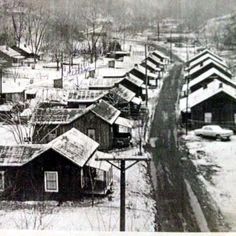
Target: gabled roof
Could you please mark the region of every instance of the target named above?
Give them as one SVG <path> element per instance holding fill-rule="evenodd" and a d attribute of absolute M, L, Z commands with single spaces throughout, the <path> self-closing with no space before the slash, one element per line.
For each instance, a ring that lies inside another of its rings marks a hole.
<path fill-rule="evenodd" d="M 202 72 L 203 73 L 207 70 L 208 70 L 214 67 L 215 68 L 217 69 L 230 78 L 231 78 L 232 75 L 230 71 L 213 60 L 209 59 L 210 60 L 205 61 L 205 63 L 201 65 L 195 67 L 188 72 L 185 73 L 185 76 L 190 75 L 191 77 L 191 79 L 196 77 L 197 76 Z"/>
<path fill-rule="evenodd" d="M 74 128 L 72 128 L 72 129 L 63 134 L 52 141 L 47 145 L 50 148 L 62 155 L 76 164 L 81 167 L 83 167 L 90 158 L 95 152 L 97 149 L 99 145 L 98 143 L 89 137 L 78 130 Z"/>
<path fill-rule="evenodd" d="M 222 92 L 229 95 L 231 97 L 236 101 L 236 89 L 229 85 L 227 85 L 219 81 L 215 80 L 213 82 L 209 83 L 205 89 L 203 88 L 201 88 L 190 94 L 189 93 L 188 100 L 188 108 L 191 108 L 204 101 Z M 180 100 L 180 110 L 182 111 L 186 111 L 186 97 L 181 99 Z"/>
<path fill-rule="evenodd" d="M 193 61 L 190 64 L 189 62 L 189 67 L 186 68 L 186 70 L 192 69 L 193 68 L 197 66 L 203 62 L 203 63 L 207 60 L 209 59 L 210 61 L 210 59 L 216 62 L 222 66 L 228 69 L 229 69 L 229 68 L 225 62 L 226 61 L 220 60 L 216 57 L 210 54 L 205 54 L 203 55 L 197 59 Z"/>
<path fill-rule="evenodd" d="M 191 58 L 188 62 L 189 63 L 190 63 L 198 59 L 204 55 L 206 54 L 210 54 L 214 57 L 221 61 L 223 61 L 223 59 L 208 49 L 206 49 L 204 50 Z"/>
<path fill-rule="evenodd" d="M 123 99 L 128 102 L 132 102 L 130 101 L 135 97 L 135 93 L 124 86 L 119 84 L 119 86 L 114 88 L 110 90 L 110 92 L 115 94 L 122 98 Z"/>
<path fill-rule="evenodd" d="M 222 73 L 217 69 L 213 67 L 214 68 L 212 68 L 199 76 L 190 81 L 188 87 L 189 85 L 189 89 L 190 88 L 207 79 L 210 77 L 215 75 L 218 76 L 224 80 L 229 84 L 231 84 L 231 86 L 235 87 L 236 85 L 231 79 Z M 185 84 L 182 89 L 183 91 L 186 90 L 186 84 Z"/>
<path fill-rule="evenodd" d="M 117 109 L 105 101 L 103 100 L 101 100 L 101 101 L 92 107 L 90 111 L 94 113 L 94 114 L 102 119 L 106 122 L 112 125 L 119 116 L 121 112 Z"/>
<path fill-rule="evenodd" d="M 103 97 L 107 94 L 107 91 L 101 90 L 90 90 L 86 89 L 84 90 L 80 90 L 70 91 L 68 97 L 68 101 L 71 102 L 89 102 L 93 103 L 97 101 Z"/>
<path fill-rule="evenodd" d="M 0 47 L 0 51 L 6 55 L 12 58 L 19 59 L 24 59 L 24 56 L 23 56 L 19 53 L 13 49 L 9 47 L 8 47 L 5 45 L 1 45 Z"/>
<path fill-rule="evenodd" d="M 88 112 L 89 108 L 89 107 L 85 109 L 80 109 L 54 108 L 41 108 L 37 109 L 32 119 L 32 123 L 37 124 L 68 124 L 79 118 L 81 116 L 87 112 Z"/>

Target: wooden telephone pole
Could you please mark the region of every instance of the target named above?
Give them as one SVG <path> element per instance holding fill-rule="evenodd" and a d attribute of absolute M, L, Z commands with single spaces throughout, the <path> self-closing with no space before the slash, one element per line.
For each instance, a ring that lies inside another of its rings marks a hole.
<path fill-rule="evenodd" d="M 125 231 L 126 219 L 126 195 L 125 197 L 126 189 L 126 170 L 130 168 L 140 161 L 150 161 L 151 159 L 150 157 L 136 156 L 127 157 L 125 156 L 121 156 L 115 157 L 106 157 L 98 158 L 95 160 L 100 161 L 106 161 L 110 164 L 116 168 L 120 170 L 120 231 Z M 126 161 L 131 162 L 133 163 L 127 166 L 126 165 Z M 114 164 L 114 162 L 118 162 L 120 164 L 118 165 Z"/>

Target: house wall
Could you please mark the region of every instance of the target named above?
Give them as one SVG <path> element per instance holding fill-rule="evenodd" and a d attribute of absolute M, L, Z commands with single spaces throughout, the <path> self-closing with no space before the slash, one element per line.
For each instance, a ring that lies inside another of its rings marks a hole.
<path fill-rule="evenodd" d="M 212 113 L 212 124 L 218 124 L 224 127 L 226 127 L 234 129 L 236 128 L 236 124 L 234 120 L 234 114 L 236 114 L 236 101 L 234 100 L 229 96 L 223 93 L 221 93 L 197 105 L 191 109 L 191 121 L 193 128 L 200 127 L 205 124 L 204 119 L 204 114 L 208 112 Z"/>
<path fill-rule="evenodd" d="M 100 144 L 99 149 L 100 150 L 107 150 L 112 148 L 113 144 L 113 133 L 112 126 L 98 117 L 93 113 L 89 111 L 89 112 L 84 115 L 80 117 L 75 121 L 70 124 L 56 125 L 37 125 L 34 132 L 33 137 L 33 143 L 46 143 L 50 142 L 53 138 L 48 135 L 47 134 L 52 130 L 56 128 L 56 137 L 57 137 L 66 132 L 72 128 L 76 128 L 83 133 L 87 135 L 88 135 L 88 129 L 95 129 L 95 141 L 96 141 Z M 45 136 L 47 137 L 43 140 L 40 139 Z M 37 135 L 37 130 L 39 131 L 39 135 Z"/>
<path fill-rule="evenodd" d="M 0 199 L 17 200 L 58 200 L 58 201 L 79 199 L 82 195 L 81 182 L 81 168 L 62 156 L 53 150 L 49 150 L 34 160 L 28 163 L 21 167 L 1 167 L 0 171 L 5 170 L 5 191 L 0 193 Z M 46 192 L 44 184 L 44 171 L 58 171 L 58 180 L 59 192 Z"/>

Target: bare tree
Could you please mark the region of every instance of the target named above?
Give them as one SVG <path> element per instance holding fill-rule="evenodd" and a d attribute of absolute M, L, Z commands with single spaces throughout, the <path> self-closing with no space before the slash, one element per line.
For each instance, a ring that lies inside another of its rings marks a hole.
<path fill-rule="evenodd" d="M 40 5 L 38 9 L 36 5 L 29 5 L 31 6 L 27 9 L 26 16 L 27 21 L 26 32 L 26 37 L 29 45 L 32 52 L 35 55 L 34 58 L 36 64 L 36 56 L 40 51 L 42 48 L 47 31 L 49 24 L 49 16 L 43 7 L 41 6 Z"/>

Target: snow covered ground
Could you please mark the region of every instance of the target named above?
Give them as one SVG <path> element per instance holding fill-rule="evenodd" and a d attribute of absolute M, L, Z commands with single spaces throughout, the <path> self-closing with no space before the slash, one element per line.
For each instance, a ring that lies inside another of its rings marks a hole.
<path fill-rule="evenodd" d="M 205 139 L 197 137 L 192 133 L 194 132 L 189 132 L 188 136 L 184 137 L 187 142 L 187 146 L 191 155 L 192 160 L 195 165 L 200 171 L 201 174 L 202 166 L 209 171 L 203 173 L 198 176 L 209 192 L 214 200 L 215 200 L 227 222 L 234 232 L 236 229 L 236 187 L 235 189 L 236 181 L 236 136 L 234 135 L 231 140 L 232 141 L 225 142 Z"/>
<path fill-rule="evenodd" d="M 0 229 L 36 229 L 63 230 L 104 231 L 119 231 L 119 212 L 120 200 L 119 193 L 120 174 L 118 170 L 114 169 L 114 174 L 113 178 L 114 182 L 112 198 L 96 198 L 92 208 L 92 199 L 89 197 L 77 202 L 66 202 L 59 206 L 54 202 L 46 202 L 42 203 L 32 202 L 1 202 L 0 215 Z M 126 171 L 126 231 L 155 231 L 156 224 L 155 220 L 156 210 L 156 202 L 152 197 L 153 191 L 151 182 L 147 168 L 147 163 L 141 162 Z M 157 89 L 149 90 L 149 102 L 148 106 L 149 114 L 149 122 L 147 126 L 146 141 L 147 139 L 151 121 L 154 113 L 154 109 L 158 100 L 158 96 L 161 86 Z M 131 69 L 134 63 L 139 62 L 144 58 L 144 46 L 134 45 L 130 60 L 124 63 L 125 67 Z M 0 145 L 11 145 L 16 144 L 13 134 L 9 131 L 9 127 L 0 125 Z M 126 150 L 114 152 L 117 155 L 126 155 L 124 156 L 138 155 L 139 149 L 137 145 L 139 137 L 139 128 L 135 128 L 133 132 L 135 146 Z M 83 80 L 85 75 L 69 75 L 67 80 L 65 81 L 66 87 L 73 88 L 77 84 L 77 80 Z M 41 77 L 41 82 L 31 87 L 47 86 L 51 87 L 54 76 L 49 76 L 43 80 Z M 42 71 L 53 71 L 53 69 L 42 69 Z M 143 155 L 150 155 L 142 150 Z M 141 134 L 145 134 L 142 129 Z"/>

